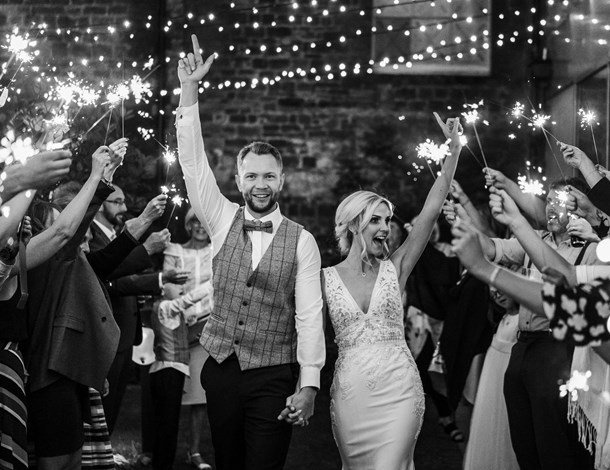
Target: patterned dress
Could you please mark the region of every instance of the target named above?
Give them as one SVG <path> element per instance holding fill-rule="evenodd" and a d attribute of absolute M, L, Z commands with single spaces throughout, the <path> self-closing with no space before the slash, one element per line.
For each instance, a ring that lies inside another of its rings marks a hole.
<path fill-rule="evenodd" d="M 574 287 L 565 287 L 545 282 L 542 292 L 544 310 L 550 321 L 550 326 L 556 339 L 561 340 L 571 337 L 576 346 L 597 346 L 610 339 L 610 333 L 607 327 L 607 323 L 610 316 L 610 279 L 604 279 L 600 278 L 585 284 L 581 284 Z"/>
<path fill-rule="evenodd" d="M 345 286 L 335 268 L 324 269 L 326 294 L 329 315 L 335 331 L 338 354 L 331 394 L 331 416 L 333 432 L 341 457 L 344 470 L 400 470 L 413 469 L 413 453 L 424 415 L 425 401 L 421 380 L 404 336 L 403 309 L 396 271 L 391 261 L 382 261 L 374 288 L 368 311 L 363 312 Z"/>

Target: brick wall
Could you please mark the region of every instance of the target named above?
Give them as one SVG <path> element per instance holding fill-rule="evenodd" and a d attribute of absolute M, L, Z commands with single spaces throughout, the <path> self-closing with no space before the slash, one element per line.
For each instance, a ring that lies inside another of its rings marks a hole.
<path fill-rule="evenodd" d="M 154 125 L 169 136 L 174 133 L 171 111 L 179 99 L 171 93 L 178 85 L 174 61 L 179 52 L 190 50 L 190 33 L 197 33 L 205 54 L 234 44 L 239 53 L 222 53 L 207 77 L 213 84 L 276 76 L 283 70 L 320 68 L 327 64 L 345 63 L 349 72 L 356 61 L 363 65 L 361 74 L 317 82 L 311 77 L 285 78 L 273 86 L 209 89 L 200 95 L 200 109 L 206 146 L 221 187 L 232 199 L 239 200 L 233 180 L 235 154 L 242 146 L 257 138 L 269 141 L 279 148 L 285 160 L 287 182 L 281 201 L 283 212 L 300 222 L 317 236 L 326 260 L 333 254 L 332 230 L 334 210 L 343 195 L 360 188 L 373 188 L 389 196 L 397 204 L 397 212 L 404 220 L 413 217 L 421 207 L 432 181 L 427 169 L 415 178 L 406 174 L 415 158 L 415 145 L 429 137 L 442 140 L 431 111 L 446 117 L 461 113 L 463 103 L 486 99 L 484 114 L 491 126 L 477 126 L 488 163 L 514 177 L 534 148 L 528 133 L 509 127 L 506 109 L 528 97 L 528 66 L 533 51 L 524 42 L 494 48 L 491 77 L 368 75 L 363 72 L 370 57 L 370 34 L 350 38 L 345 46 L 308 48 L 279 54 L 260 53 L 260 44 L 286 47 L 298 41 L 315 42 L 336 41 L 341 34 L 350 34 L 358 28 L 366 31 L 370 26 L 370 0 L 351 0 L 341 2 L 349 8 L 365 8 L 366 15 L 320 15 L 321 6 L 335 7 L 331 1 L 319 1 L 320 7 L 301 6 L 295 23 L 286 18 L 293 12 L 286 2 L 276 2 L 272 9 L 259 2 L 259 15 L 246 8 L 254 3 L 239 0 L 232 12 L 225 1 L 72 1 L 46 2 L 23 1 L 6 3 L 0 11 L 0 26 L 4 32 L 10 25 L 45 21 L 54 27 L 82 27 L 130 20 L 135 26 L 116 35 L 100 34 L 98 43 L 67 44 L 61 40 L 48 41 L 54 60 L 63 64 L 71 55 L 96 57 L 102 53 L 114 60 L 143 60 L 149 53 L 157 57 L 162 49 L 171 60 L 154 74 L 155 85 L 170 92 L 152 107 L 167 111 Z M 493 34 L 524 27 L 527 1 L 494 2 Z M 485 199 L 480 166 L 465 149 L 457 174 L 465 189 L 477 199 Z M 145 177 L 134 190 L 154 192 L 161 178 L 152 177 L 160 167 L 155 156 L 159 149 L 153 146 L 146 150 L 135 172 Z M 117 74 L 94 61 L 96 65 L 78 69 L 79 73 Z M 521 6 L 525 15 L 500 22 L 497 12 L 511 12 Z M 217 18 L 202 25 L 197 19 L 211 11 L 218 11 Z M 172 20 L 170 31 L 161 35 L 153 31 L 158 23 L 165 25 Z M 261 22 L 261 28 L 233 28 L 234 23 L 249 24 Z M 148 13 L 153 16 L 150 30 L 141 27 Z M 478 145 L 472 136 L 469 146 L 479 155 Z M 512 141 L 507 136 L 514 131 L 520 137 Z M 310 11 L 312 23 L 304 19 Z"/>

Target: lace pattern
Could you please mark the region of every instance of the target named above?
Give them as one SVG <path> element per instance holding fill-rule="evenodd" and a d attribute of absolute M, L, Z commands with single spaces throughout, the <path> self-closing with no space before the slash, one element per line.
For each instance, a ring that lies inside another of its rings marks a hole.
<path fill-rule="evenodd" d="M 365 378 L 367 389 L 374 390 L 381 380 L 384 383 L 396 381 L 402 382 L 408 387 L 412 387 L 416 398 L 415 414 L 421 423 L 425 409 L 425 402 L 423 388 L 417 367 L 404 337 L 403 308 L 396 272 L 391 261 L 382 261 L 375 287 L 374 287 L 368 312 L 362 312 L 334 268 L 325 268 L 326 293 L 329 315 L 336 334 L 335 342 L 338 346 L 338 357 L 330 396 L 346 400 L 353 390 L 354 385 L 351 380 L 356 376 Z M 336 420 L 332 411 L 334 398 L 331 401 L 331 420 Z"/>

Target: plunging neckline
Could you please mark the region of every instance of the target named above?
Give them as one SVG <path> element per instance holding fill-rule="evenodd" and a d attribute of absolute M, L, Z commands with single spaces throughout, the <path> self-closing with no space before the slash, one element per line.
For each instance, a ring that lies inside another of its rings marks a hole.
<path fill-rule="evenodd" d="M 383 264 L 381 260 L 373 288 L 371 294 L 368 307 L 365 313 L 356 300 L 343 280 L 336 267 L 337 266 L 332 266 L 337 276 L 339 281 L 349 297 L 349 298 L 355 306 L 363 315 L 367 315 L 371 310 L 373 303 L 374 295 L 377 289 L 379 280 L 381 276 L 381 271 Z"/>

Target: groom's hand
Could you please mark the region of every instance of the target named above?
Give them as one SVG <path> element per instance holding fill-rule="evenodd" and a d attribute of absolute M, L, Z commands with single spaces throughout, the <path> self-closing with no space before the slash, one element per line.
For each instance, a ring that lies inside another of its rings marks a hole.
<path fill-rule="evenodd" d="M 287 398 L 286 403 L 286 407 L 282 411 L 278 417 L 279 420 L 283 420 L 290 424 L 294 425 L 307 426 L 309 423 L 309 419 L 313 416 L 314 410 L 315 398 L 317 391 L 314 387 L 302 387 L 300 391 Z"/>

